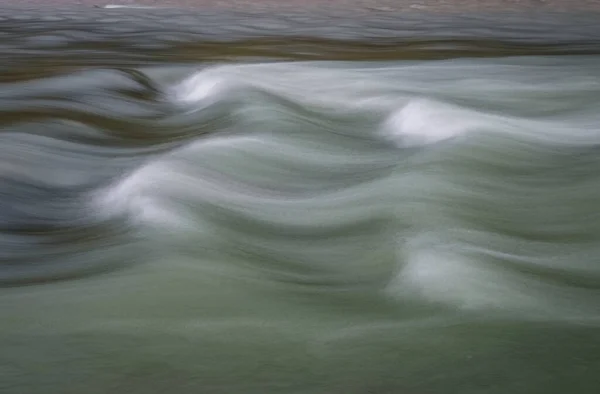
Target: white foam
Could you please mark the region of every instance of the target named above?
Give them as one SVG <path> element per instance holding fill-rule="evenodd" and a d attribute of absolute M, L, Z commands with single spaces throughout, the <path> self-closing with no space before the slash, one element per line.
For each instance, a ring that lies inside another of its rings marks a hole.
<path fill-rule="evenodd" d="M 227 83 L 222 77 L 214 76 L 202 72 L 194 75 L 174 87 L 173 94 L 176 101 L 187 103 L 194 103 L 213 98 L 221 92 L 227 87 Z"/>
<path fill-rule="evenodd" d="M 166 164 L 159 161 L 145 165 L 105 190 L 96 193 L 93 199 L 93 203 L 99 215 L 111 217 L 125 214 L 129 216 L 135 225 L 162 226 L 170 228 L 190 228 L 194 225 L 174 209 L 170 208 L 167 200 L 161 197 L 159 190 L 165 186 L 157 182 L 167 173 L 172 171 Z"/>
<path fill-rule="evenodd" d="M 403 266 L 387 287 L 386 293 L 393 298 L 425 300 L 466 311 L 482 311 L 506 314 L 534 320 L 573 320 L 591 322 L 597 322 L 598 317 L 594 309 L 584 302 L 578 303 L 574 300 L 587 298 L 590 293 L 583 289 L 567 288 L 526 276 L 492 260 L 487 260 L 481 254 L 473 255 L 467 251 L 468 247 L 433 233 L 423 233 L 413 237 L 403 244 Z"/>
<path fill-rule="evenodd" d="M 382 128 L 384 136 L 392 140 L 401 148 L 423 146 L 437 143 L 458 137 L 474 129 L 477 123 L 473 118 L 473 114 L 459 108 L 425 99 L 414 99 L 400 109 L 390 115 L 385 121 Z"/>
<path fill-rule="evenodd" d="M 463 309 L 481 309 L 514 307 L 517 302 L 510 286 L 503 279 L 500 271 L 490 269 L 459 254 L 430 245 L 429 247 L 408 247 L 406 264 L 389 288 L 392 293 L 397 293 L 404 296 L 412 294 L 420 298 L 426 298 L 433 302 L 439 302 L 456 306 Z"/>

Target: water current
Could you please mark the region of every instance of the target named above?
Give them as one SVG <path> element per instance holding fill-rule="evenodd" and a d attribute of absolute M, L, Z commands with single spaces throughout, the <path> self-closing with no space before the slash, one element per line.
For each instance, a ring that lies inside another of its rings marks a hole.
<path fill-rule="evenodd" d="M 12 8 L 0 13 L 0 394 L 156 393 L 293 394 L 591 394 L 600 392 L 600 26 L 600 15 L 512 14 L 467 15 L 368 13 L 251 13 L 211 10 L 45 9 L 37 10 Z"/>

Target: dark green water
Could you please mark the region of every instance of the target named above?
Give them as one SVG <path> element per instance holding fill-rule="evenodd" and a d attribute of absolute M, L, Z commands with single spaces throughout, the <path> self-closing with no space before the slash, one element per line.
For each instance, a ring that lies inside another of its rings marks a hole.
<path fill-rule="evenodd" d="M 600 40 L 598 15 L 413 15 L 373 14 L 359 19 L 349 13 L 265 15 L 234 12 L 191 13 L 174 10 L 40 10 L 8 9 L 0 11 L 0 314 L 0 394 L 52 393 L 399 394 L 513 394 L 596 393 L 600 391 Z"/>

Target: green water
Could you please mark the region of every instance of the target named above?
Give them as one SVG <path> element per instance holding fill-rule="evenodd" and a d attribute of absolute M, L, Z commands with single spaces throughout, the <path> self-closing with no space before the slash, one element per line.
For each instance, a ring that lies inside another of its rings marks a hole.
<path fill-rule="evenodd" d="M 297 14 L 264 16 L 227 12 L 197 15 L 174 10 L 7 10 L 0 11 L 0 129 L 0 394 L 159 393 L 508 394 L 595 393 L 600 390 L 600 231 L 599 210 L 600 62 L 597 20 L 593 15 L 481 16 L 376 14 L 361 20 L 347 16 Z"/>

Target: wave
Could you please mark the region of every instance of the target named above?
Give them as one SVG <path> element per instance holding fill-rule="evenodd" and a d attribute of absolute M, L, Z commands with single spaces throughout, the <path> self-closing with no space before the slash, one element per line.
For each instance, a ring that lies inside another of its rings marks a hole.
<path fill-rule="evenodd" d="M 597 385 L 600 266 L 599 182 L 600 66 L 596 15 L 402 15 L 375 12 L 356 20 L 340 15 L 302 13 L 269 15 L 240 12 L 120 9 L 29 10 L 4 8 L 1 12 L 0 91 L 0 392 L 263 393 L 517 393 L 593 392 Z"/>
<path fill-rule="evenodd" d="M 99 69 L 5 83 L 0 91 L 0 337 L 0 391 L 82 391 L 263 393 L 440 392 L 550 392 L 575 387 L 596 387 L 600 275 L 599 162 L 599 58 L 592 56 L 449 60 L 436 62 L 314 62 Z"/>
<path fill-rule="evenodd" d="M 209 255 L 234 267 L 237 275 L 323 289 L 367 289 L 398 300 L 419 300 L 466 310 L 505 313 L 530 318 L 566 318 L 596 322 L 597 291 L 600 272 L 596 260 L 600 230 L 596 224 L 595 200 L 599 185 L 595 175 L 598 130 L 584 125 L 599 124 L 594 104 L 586 109 L 562 97 L 594 93 L 598 87 L 591 76 L 573 78 L 567 89 L 556 92 L 556 85 L 532 78 L 525 87 L 519 79 L 540 66 L 524 58 L 480 64 L 459 81 L 452 79 L 452 73 L 466 73 L 464 63 L 444 62 L 433 65 L 386 65 L 364 68 L 318 63 L 210 67 L 169 87 L 165 95 L 186 114 L 226 113 L 232 123 L 209 139 L 192 141 L 144 165 L 105 193 L 102 208 L 120 206 L 135 214 L 136 222 L 148 228 L 167 254 Z M 431 76 L 435 69 L 444 69 L 448 79 L 426 82 L 415 74 Z M 486 80 L 486 91 L 475 88 L 493 68 L 498 82 Z M 512 80 L 500 80 L 501 70 L 513 73 Z"/>
<path fill-rule="evenodd" d="M 175 256 L 197 262 L 194 271 L 224 272 L 255 281 L 330 291 L 365 291 L 402 302 L 422 302 L 469 311 L 484 310 L 530 318 L 564 318 L 597 321 L 597 291 L 600 275 L 596 259 L 600 238 L 595 202 L 600 189 L 596 176 L 599 114 L 597 102 L 588 99 L 599 93 L 597 57 L 579 58 L 511 58 L 497 60 L 390 63 L 340 63 L 318 62 L 212 66 L 191 73 L 183 69 L 101 70 L 11 85 L 4 93 L 2 147 L 2 284 L 30 283 L 106 270 L 131 262 L 169 261 Z"/>

